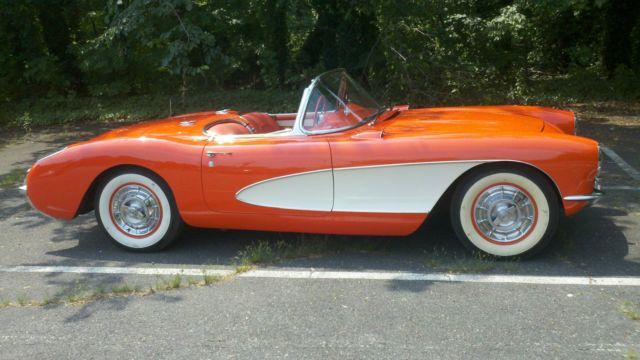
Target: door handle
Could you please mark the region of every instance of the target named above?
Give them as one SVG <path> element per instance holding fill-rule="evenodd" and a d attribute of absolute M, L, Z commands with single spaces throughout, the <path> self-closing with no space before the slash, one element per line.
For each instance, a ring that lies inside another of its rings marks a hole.
<path fill-rule="evenodd" d="M 232 152 L 222 152 L 206 151 L 207 157 L 211 158 L 215 157 L 219 155 L 232 155 Z"/>

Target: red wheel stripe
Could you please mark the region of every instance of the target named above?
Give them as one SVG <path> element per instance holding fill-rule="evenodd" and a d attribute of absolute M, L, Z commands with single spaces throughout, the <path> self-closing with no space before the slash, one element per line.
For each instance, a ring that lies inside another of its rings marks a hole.
<path fill-rule="evenodd" d="M 530 233 L 534 230 L 537 224 L 538 218 L 538 209 L 537 204 L 535 200 L 528 191 L 521 187 L 515 184 L 506 182 L 504 183 L 500 183 L 492 184 L 486 187 L 477 194 L 472 204 L 471 209 L 471 217 L 474 228 L 478 234 L 487 241 L 497 245 L 512 245 L 520 242 L 527 238 Z M 476 221 L 475 212 L 475 208 L 478 200 L 480 196 L 488 189 L 499 185 L 506 185 L 514 187 L 518 189 L 527 195 L 532 203 L 534 207 L 534 221 L 530 229 L 518 239 L 508 242 L 502 242 L 496 241 L 484 235 L 484 234 L 479 228 Z"/>

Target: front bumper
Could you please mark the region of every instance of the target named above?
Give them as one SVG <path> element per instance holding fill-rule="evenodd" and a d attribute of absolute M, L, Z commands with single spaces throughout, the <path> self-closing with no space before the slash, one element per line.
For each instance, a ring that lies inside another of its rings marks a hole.
<path fill-rule="evenodd" d="M 599 190 L 593 190 L 595 191 L 590 194 L 582 195 L 572 195 L 563 197 L 563 200 L 568 201 L 587 201 L 591 204 L 589 205 L 596 203 L 603 195 L 604 197 L 604 192 L 603 192 Z"/>
<path fill-rule="evenodd" d="M 587 201 L 591 205 L 595 204 L 598 200 L 604 196 L 604 192 L 602 190 L 602 182 L 600 176 L 601 176 L 603 155 L 600 143 L 598 145 L 598 158 L 596 174 L 595 179 L 594 177 L 593 191 L 591 194 L 577 195 L 571 195 L 563 197 L 563 201 Z"/>

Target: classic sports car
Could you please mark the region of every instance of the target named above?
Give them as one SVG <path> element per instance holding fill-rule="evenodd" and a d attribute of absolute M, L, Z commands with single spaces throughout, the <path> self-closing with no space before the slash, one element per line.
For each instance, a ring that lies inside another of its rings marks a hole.
<path fill-rule="evenodd" d="M 415 231 L 437 206 L 448 206 L 455 233 L 467 247 L 500 257 L 527 256 L 536 253 L 551 241 L 561 216 L 574 214 L 602 195 L 599 184 L 600 158 L 598 142 L 575 135 L 575 115 L 571 112 L 541 107 L 519 106 L 497 106 L 422 108 L 403 106 L 383 107 L 340 68 L 317 76 L 303 94 L 297 113 L 271 114 L 256 112 L 242 114 L 232 110 L 188 114 L 124 127 L 67 147 L 36 162 L 28 173 L 25 189 L 32 204 L 46 215 L 67 220 L 94 209 L 99 226 L 119 245 L 132 250 L 160 250 L 175 240 L 183 223 L 196 227 L 318 233 L 373 235 L 408 235 Z"/>

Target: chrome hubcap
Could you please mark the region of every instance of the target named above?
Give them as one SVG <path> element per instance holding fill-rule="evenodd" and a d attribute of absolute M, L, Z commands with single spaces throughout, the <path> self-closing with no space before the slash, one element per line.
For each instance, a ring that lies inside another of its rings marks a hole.
<path fill-rule="evenodd" d="M 111 214 L 115 224 L 124 232 L 136 236 L 144 236 L 149 234 L 155 230 L 160 222 L 161 213 L 159 204 L 157 199 L 151 191 L 145 187 L 133 184 L 121 187 L 117 192 L 113 194 L 111 204 Z"/>
<path fill-rule="evenodd" d="M 515 241 L 526 235 L 535 222 L 536 211 L 533 202 L 526 193 L 517 187 L 509 185 L 497 185 L 487 189 L 479 195 L 474 205 L 473 213 L 476 226 L 486 237 L 497 242 L 506 243 Z"/>

